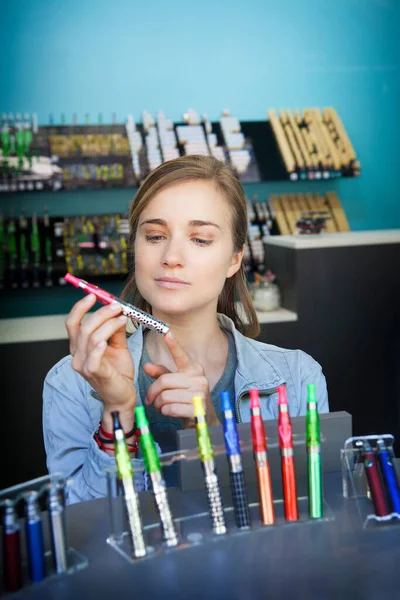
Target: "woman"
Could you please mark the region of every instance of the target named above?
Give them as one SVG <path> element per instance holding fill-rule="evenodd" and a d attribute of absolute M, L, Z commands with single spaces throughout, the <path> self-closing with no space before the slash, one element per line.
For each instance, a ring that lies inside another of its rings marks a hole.
<path fill-rule="evenodd" d="M 95 303 L 94 295 L 86 296 L 75 304 L 67 318 L 66 325 L 70 340 L 70 355 L 59 362 L 47 375 L 44 386 L 43 426 L 49 472 L 60 470 L 76 479 L 68 501 L 85 500 L 106 494 L 104 469 L 113 464 L 111 411 L 119 409 L 122 424 L 133 459 L 136 451 L 133 410 L 136 404 L 144 403 L 153 435 L 161 442 L 163 432 L 194 426 L 192 396 L 200 394 L 204 399 L 208 423 L 213 426 L 221 421 L 220 391 L 230 390 L 237 421 L 250 421 L 248 390 L 256 387 L 261 391 L 263 419 L 277 418 L 277 386 L 286 383 L 290 412 L 293 416 L 305 414 L 307 383 L 316 383 L 320 412 L 328 412 L 326 383 L 320 367 L 311 357 L 299 350 L 286 350 L 249 339 L 259 334 L 259 325 L 246 284 L 242 259 L 247 232 L 246 202 L 240 182 L 225 165 L 211 157 L 185 156 L 163 164 L 149 175 L 139 190 L 130 211 L 130 247 L 133 253 L 133 269 L 128 278 L 122 297 L 169 324 L 172 330 L 165 336 L 139 327 L 130 338 L 126 336 L 126 319 L 114 305 L 103 307 L 82 320 Z M 245 329 L 237 311 L 235 298 L 239 300 L 248 322 Z"/>

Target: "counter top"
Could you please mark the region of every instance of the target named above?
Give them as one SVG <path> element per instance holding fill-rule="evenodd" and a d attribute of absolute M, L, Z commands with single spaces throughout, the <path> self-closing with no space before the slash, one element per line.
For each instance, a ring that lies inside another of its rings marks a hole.
<path fill-rule="evenodd" d="M 337 247 L 362 246 L 389 244 L 396 244 L 400 243 L 400 229 L 394 229 L 392 230 L 360 231 L 337 233 L 314 235 L 299 235 L 283 236 L 279 235 L 275 236 L 270 236 L 265 240 L 266 246 L 270 245 L 286 247 L 292 249 L 307 249 Z"/>
<path fill-rule="evenodd" d="M 52 578 L 30 586 L 14 594 L 15 599 L 44 600 L 69 600 L 73 598 L 95 598 L 99 600 L 129 597 L 159 599 L 181 598 L 217 600 L 266 599 L 306 598 L 313 600 L 394 599 L 400 586 L 399 562 L 400 558 L 399 525 L 377 527 L 372 531 L 364 531 L 354 502 L 344 500 L 341 493 L 341 473 L 332 473 L 325 476 L 325 496 L 334 519 L 325 521 L 285 523 L 282 517 L 277 525 L 224 535 L 190 547 L 169 551 L 131 564 L 106 543 L 109 527 L 107 499 L 98 499 L 69 506 L 67 510 L 68 538 L 71 545 L 89 560 L 89 567 L 72 574 Z M 207 512 L 206 496 L 204 492 L 181 493 L 177 488 L 168 488 L 168 497 L 174 517 Z M 158 518 L 150 492 L 140 492 L 142 517 L 146 525 Z M 207 518 L 181 522 L 181 531 L 185 536 L 191 523 L 195 522 L 197 540 L 211 527 Z M 229 490 L 222 488 L 221 492 L 229 498 Z M 248 486 L 251 501 L 253 490 Z"/>
<path fill-rule="evenodd" d="M 68 338 L 65 326 L 66 314 L 52 315 L 32 317 L 26 317 L 7 319 L 0 319 L 0 344 L 19 343 L 58 340 L 62 340 Z M 257 313 L 261 324 L 295 321 L 297 321 L 297 313 L 282 308 L 274 311 Z"/>

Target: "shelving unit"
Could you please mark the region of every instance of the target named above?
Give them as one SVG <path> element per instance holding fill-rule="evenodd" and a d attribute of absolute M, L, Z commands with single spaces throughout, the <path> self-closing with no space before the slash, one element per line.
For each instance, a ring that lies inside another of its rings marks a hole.
<path fill-rule="evenodd" d="M 328 192 L 324 195 L 318 194 L 292 194 L 272 195 L 268 202 L 274 218 L 278 226 L 280 235 L 291 235 L 297 233 L 298 227 L 297 223 L 301 218 L 303 214 L 326 214 L 327 216 L 325 233 L 349 232 L 350 228 L 346 215 L 338 195 L 334 192 Z"/>
<path fill-rule="evenodd" d="M 242 122 L 227 109 L 223 110 L 219 121 L 210 122 L 206 114 L 201 117 L 191 108 L 184 116 L 184 121 L 175 123 L 160 110 L 155 116 L 143 111 L 141 123 L 136 123 L 132 115 L 128 115 L 124 123 L 103 124 L 102 120 L 96 124 L 78 124 L 75 118 L 73 124 L 66 124 L 64 117 L 62 124 L 39 125 L 37 115 L 3 115 L 1 126 L 0 165 L 0 194 L 28 193 L 78 189 L 121 188 L 138 187 L 150 171 L 163 162 L 187 154 L 202 154 L 214 156 L 232 168 L 242 183 L 257 183 L 266 181 L 311 180 L 358 176 L 361 169 L 354 149 L 339 117 L 333 108 L 313 109 L 292 112 L 280 109 L 278 118 L 274 110 L 268 110 L 268 120 Z"/>

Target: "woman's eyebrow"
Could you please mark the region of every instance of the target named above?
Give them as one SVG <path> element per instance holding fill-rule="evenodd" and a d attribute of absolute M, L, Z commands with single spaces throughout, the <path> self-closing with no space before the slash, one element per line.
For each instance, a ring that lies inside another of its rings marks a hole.
<path fill-rule="evenodd" d="M 142 222 L 139 227 L 141 227 L 147 224 L 152 224 L 164 226 L 166 227 L 167 226 L 167 222 L 165 220 L 158 218 L 154 218 L 156 219 L 149 219 Z"/>
<path fill-rule="evenodd" d="M 216 227 L 216 228 L 220 229 L 220 226 L 214 222 L 201 220 L 192 220 L 190 221 L 189 222 L 189 226 L 193 227 L 212 226 Z M 140 224 L 140 227 L 145 226 L 143 225 L 150 224 L 159 225 L 167 227 L 168 225 L 166 221 L 162 219 L 158 218 L 153 218 L 155 219 L 148 219 L 144 221 Z"/>
<path fill-rule="evenodd" d="M 219 225 L 215 223 L 210 221 L 196 220 L 192 220 L 190 221 L 189 222 L 189 226 L 196 227 L 209 226 L 213 226 L 219 229 L 220 229 L 220 226 Z"/>

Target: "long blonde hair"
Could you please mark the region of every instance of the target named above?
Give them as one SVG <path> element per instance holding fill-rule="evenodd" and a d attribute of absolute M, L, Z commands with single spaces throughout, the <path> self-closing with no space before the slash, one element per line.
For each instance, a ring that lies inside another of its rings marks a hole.
<path fill-rule="evenodd" d="M 210 156 L 190 155 L 165 162 L 149 174 L 142 184 L 131 204 L 129 217 L 130 227 L 129 248 L 133 254 L 132 267 L 127 281 L 121 295 L 122 299 L 129 301 L 142 310 L 151 313 L 151 307 L 141 295 L 136 285 L 134 251 L 137 231 L 140 215 L 155 195 L 167 187 L 184 182 L 200 180 L 213 182 L 217 188 L 224 196 L 231 207 L 232 213 L 232 238 L 235 252 L 240 252 L 245 244 L 247 236 L 247 214 L 246 201 L 242 187 L 239 181 L 232 171 L 220 161 Z M 218 300 L 217 311 L 231 318 L 238 330 L 249 337 L 257 337 L 260 331 L 259 323 L 246 282 L 243 261 L 240 268 L 232 277 L 226 279 L 224 286 Z M 247 323 L 244 323 L 236 307 L 236 298 L 241 303 Z"/>

